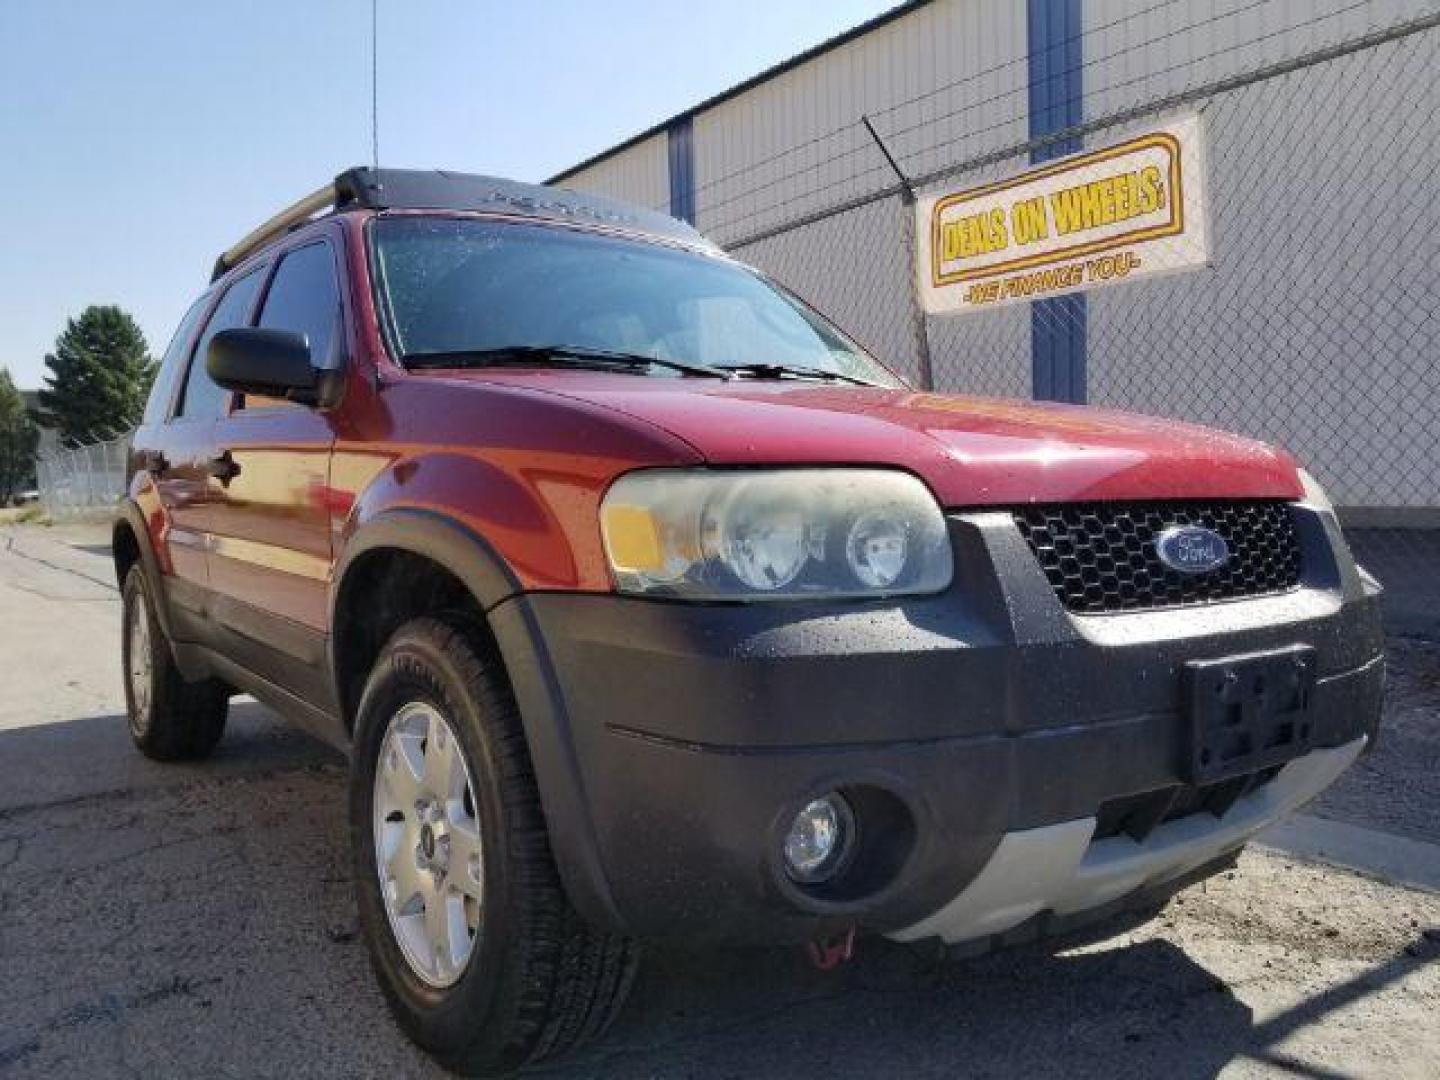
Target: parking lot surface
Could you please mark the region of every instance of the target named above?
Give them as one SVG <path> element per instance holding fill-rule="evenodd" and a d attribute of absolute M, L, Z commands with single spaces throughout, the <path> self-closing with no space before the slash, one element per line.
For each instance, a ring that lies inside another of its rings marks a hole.
<path fill-rule="evenodd" d="M 217 757 L 199 766 L 155 766 L 131 751 L 125 730 L 119 672 L 118 609 L 102 531 L 0 527 L 0 1062 L 0 1076 L 440 1076 L 389 1022 L 356 933 L 344 816 L 344 762 L 249 701 L 238 702 Z M 626 1013 L 605 1041 L 539 1075 L 615 1077 L 1304 1076 L 1440 1077 L 1440 895 L 1257 847 L 1230 873 L 1181 894 L 1157 921 L 1086 947 L 1034 946 L 971 960 L 941 960 L 880 942 L 862 941 L 856 960 L 833 974 L 813 971 L 799 952 L 651 953 Z M 1386 733 L 1380 747 L 1302 818 L 1296 833 L 1324 849 L 1329 822 L 1366 851 L 1386 849 L 1422 882 L 1440 850 L 1440 647 L 1418 639 L 1395 639 Z"/>

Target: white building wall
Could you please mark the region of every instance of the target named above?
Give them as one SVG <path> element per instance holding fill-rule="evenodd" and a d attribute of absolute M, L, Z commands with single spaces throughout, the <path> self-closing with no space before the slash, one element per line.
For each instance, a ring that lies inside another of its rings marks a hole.
<path fill-rule="evenodd" d="M 911 295 L 913 266 L 902 208 L 895 197 L 756 242 L 746 240 L 814 212 L 891 187 L 897 180 L 860 121 L 868 116 L 910 177 L 918 177 L 982 153 L 1025 141 L 1028 126 L 1025 0 L 937 0 L 697 114 L 693 124 L 697 228 L 794 289 L 893 367 L 914 377 L 920 368 Z M 964 374 L 964 388 L 1020 393 L 1022 370 L 1028 388 L 1029 321 L 1010 312 L 939 332 L 935 369 Z M 667 142 L 662 133 L 568 177 L 564 184 L 667 210 L 668 206 Z"/>
<path fill-rule="evenodd" d="M 669 213 L 668 139 L 663 133 L 649 137 L 636 145 L 565 177 L 560 186 L 610 197 Z"/>
<path fill-rule="evenodd" d="M 1087 0 L 1083 5 L 1085 118 L 1090 121 L 1244 72 L 1251 72 L 1363 36 L 1369 32 L 1435 12 L 1433 0 L 1211 0 L 1157 4 L 1152 0 Z"/>
<path fill-rule="evenodd" d="M 999 146 L 1024 140 L 1026 129 L 1025 5 L 1022 0 L 939 0 L 819 56 L 695 117 L 697 225 L 724 245 L 895 183 L 895 176 L 860 121 L 868 115 L 909 176 L 915 177 Z"/>
<path fill-rule="evenodd" d="M 694 126 L 698 227 L 803 295 L 894 368 L 914 378 L 920 366 L 912 295 L 913 267 L 904 208 L 895 197 L 791 229 L 752 245 L 744 240 L 831 207 L 895 186 L 896 177 L 860 120 L 867 115 L 909 177 L 919 177 L 974 156 L 1023 141 L 1027 132 L 1024 0 L 938 0 L 699 114 Z M 993 390 L 1012 385 L 1013 358 L 1029 352 L 1029 324 L 1010 315 L 942 334 L 935 341 L 934 369 L 988 375 L 983 366 L 992 359 L 1007 376 L 963 383 L 966 388 Z"/>
<path fill-rule="evenodd" d="M 898 242 L 905 228 L 900 201 L 888 198 L 748 245 L 735 254 L 768 273 L 821 311 L 886 364 L 913 381 L 918 375 L 917 327 L 910 297 L 912 266 L 906 246 Z"/>

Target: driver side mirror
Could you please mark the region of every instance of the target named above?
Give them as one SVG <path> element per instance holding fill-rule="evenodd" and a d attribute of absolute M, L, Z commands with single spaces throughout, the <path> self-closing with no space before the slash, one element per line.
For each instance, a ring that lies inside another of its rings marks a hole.
<path fill-rule="evenodd" d="M 323 373 L 313 367 L 309 344 L 304 336 L 290 331 L 254 328 L 232 328 L 217 333 L 210 342 L 206 358 L 206 369 L 212 380 L 222 388 L 240 393 L 285 399 L 312 406 L 325 403 L 320 392 Z"/>

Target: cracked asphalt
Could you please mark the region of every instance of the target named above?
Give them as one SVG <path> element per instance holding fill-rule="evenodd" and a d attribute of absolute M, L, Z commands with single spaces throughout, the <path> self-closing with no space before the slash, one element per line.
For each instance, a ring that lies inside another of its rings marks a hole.
<path fill-rule="evenodd" d="M 154 766 L 130 750 L 121 712 L 117 606 L 101 535 L 87 529 L 0 528 L 0 992 L 0 1076 L 440 1076 L 390 1024 L 357 936 L 346 851 L 343 762 L 254 703 L 238 702 L 217 757 L 199 766 Z M 862 942 L 856 961 L 829 975 L 813 971 L 797 953 L 651 954 L 628 1009 L 605 1042 L 538 1075 L 561 1077 L 1313 1076 L 1440 1077 L 1440 896 L 1256 848 L 1230 873 L 1181 894 L 1156 921 L 1094 945 L 1031 948 L 949 963 L 879 942 Z M 1389 721 L 1396 735 L 1312 810 L 1315 814 L 1429 846 L 1440 840 L 1440 645 L 1397 639 Z"/>

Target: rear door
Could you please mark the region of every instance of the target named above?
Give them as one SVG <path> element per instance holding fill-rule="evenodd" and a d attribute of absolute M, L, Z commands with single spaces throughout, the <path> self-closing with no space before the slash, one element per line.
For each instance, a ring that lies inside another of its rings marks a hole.
<path fill-rule="evenodd" d="M 324 662 L 331 556 L 331 529 L 328 484 L 330 454 L 335 438 L 329 414 L 285 400 L 238 395 L 215 427 L 215 444 L 222 477 L 210 507 L 210 579 L 225 653 L 255 673 L 324 709 L 330 706 Z M 337 367 L 340 362 L 340 306 L 335 249 L 323 238 L 282 254 L 262 300 L 256 324 L 263 328 L 290 330 L 305 335 L 316 367 Z"/>
<path fill-rule="evenodd" d="M 203 591 L 208 585 L 208 570 L 201 543 L 182 534 L 177 541 L 174 518 L 179 493 L 170 460 L 181 455 L 177 451 L 179 427 L 170 420 L 180 386 L 184 383 L 195 336 L 215 297 L 208 292 L 195 301 L 182 320 L 165 352 L 142 419 L 130 445 L 133 475 L 129 481 L 129 492 L 142 514 L 163 580 L 157 583 L 169 608 L 178 596 L 187 603 L 186 610 L 198 612 Z M 175 629 L 192 630 L 187 624 Z"/>
<path fill-rule="evenodd" d="M 179 617 L 176 624 L 181 630 L 201 625 L 196 621 L 208 611 L 211 587 L 207 549 L 211 522 L 211 506 L 220 489 L 214 477 L 215 425 L 228 402 L 228 395 L 210 379 L 203 362 L 210 339 L 222 329 L 246 325 L 264 277 L 257 269 L 231 282 L 214 307 L 183 369 L 181 385 L 161 434 L 141 462 L 152 477 L 162 516 L 162 544 L 174 574 L 168 591 L 172 609 Z"/>

